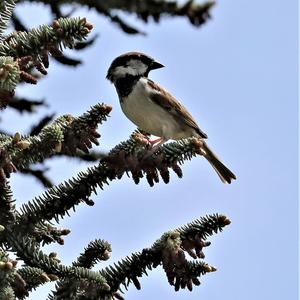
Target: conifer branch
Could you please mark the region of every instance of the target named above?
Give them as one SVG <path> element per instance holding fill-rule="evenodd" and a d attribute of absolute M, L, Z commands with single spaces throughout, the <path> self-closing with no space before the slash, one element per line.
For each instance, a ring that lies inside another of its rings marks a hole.
<path fill-rule="evenodd" d="M 11 283 L 14 279 L 14 273 L 16 262 L 10 259 L 9 260 L 8 254 L 3 251 L 0 250 L 0 299 L 11 300 L 15 300 L 15 294 L 13 289 Z"/>
<path fill-rule="evenodd" d="M 100 13 L 101 9 L 105 11 L 118 10 L 125 11 L 136 14 L 137 16 L 145 22 L 149 22 L 148 21 L 151 16 L 155 20 L 153 21 L 159 22 L 162 16 L 183 16 L 188 18 L 191 23 L 195 26 L 199 26 L 203 24 L 210 17 L 209 12 L 211 8 L 215 5 L 215 1 L 207 1 L 201 4 L 196 3 L 192 0 L 187 1 L 183 4 L 180 4 L 176 1 L 167 1 L 145 0 L 147 1 L 133 0 L 124 2 L 119 0 L 109 1 L 99 3 L 99 1 L 95 0 L 84 1 L 79 0 L 80 3 L 85 2 L 90 3 L 86 5 L 94 6 Z"/>
<path fill-rule="evenodd" d="M 25 31 L 29 30 L 27 28 L 22 22 L 18 16 L 14 13 L 13 13 L 11 17 L 11 20 L 16 31 Z"/>
<path fill-rule="evenodd" d="M 49 168 L 38 169 L 34 169 L 27 167 L 29 168 L 24 168 L 20 170 L 22 174 L 29 175 L 33 176 L 35 178 L 46 188 L 50 188 L 54 185 L 50 178 L 45 174 L 49 169 Z"/>
<path fill-rule="evenodd" d="M 17 171 L 16 167 L 11 160 L 11 158 L 8 151 L 1 145 L 2 147 L 0 149 L 0 185 L 4 184 L 7 177 L 8 178 L 9 178 L 11 173 Z M 11 138 L 9 136 L 9 140 L 10 139 L 8 143 L 10 143 Z"/>
<path fill-rule="evenodd" d="M 5 90 L 11 92 L 13 91 L 20 80 L 20 71 L 19 67 L 18 62 L 13 59 L 13 57 L 7 56 L 0 56 L 0 88 L 1 90 Z M 1 43 L 0 46 L 1 48 Z"/>
<path fill-rule="evenodd" d="M 33 29 L 27 32 L 18 31 L 13 33 L 4 39 L 0 44 L 0 89 L 8 92 L 12 92 L 21 80 L 34 85 L 38 80 L 30 73 L 34 66 L 41 74 L 46 75 L 49 62 L 48 54 L 57 55 L 61 55 L 61 50 L 65 48 L 74 48 L 77 42 L 83 41 L 91 31 L 93 27 L 86 19 L 77 17 L 78 18 L 61 18 L 53 22 L 52 26 L 43 25 L 36 29 Z M 1 107 L 3 107 L 9 102 L 5 99 L 0 101 L 4 103 Z"/>
<path fill-rule="evenodd" d="M 67 278 L 76 280 L 81 279 L 85 279 L 94 284 L 101 290 L 107 291 L 111 289 L 102 275 L 97 272 L 92 271 L 88 269 L 80 267 L 70 267 L 62 265 L 54 254 L 49 256 L 44 254 L 39 248 L 38 244 L 37 244 L 28 236 L 22 236 L 18 233 L 14 232 L 10 232 L 7 235 L 7 241 L 10 246 L 17 256 L 23 260 L 27 266 L 33 267 L 41 269 L 48 274 L 52 274 L 62 279 Z"/>
<path fill-rule="evenodd" d="M 99 145 L 98 141 L 97 139 L 101 136 L 96 130 L 98 125 L 107 120 L 107 117 L 111 111 L 112 107 L 108 105 L 104 104 L 96 104 L 88 111 L 81 116 L 77 118 L 75 118 L 70 115 L 63 116 L 63 117 L 58 119 L 54 122 L 64 127 L 64 141 L 62 144 L 62 148 L 60 152 L 64 154 L 76 155 L 77 149 L 89 154 L 89 149 L 92 149 L 92 144 Z"/>
<path fill-rule="evenodd" d="M 185 247 L 185 243 L 196 243 L 193 249 L 197 249 L 198 242 L 200 236 L 202 243 L 206 243 L 206 247 L 211 244 L 205 241 L 208 236 L 223 230 L 224 227 L 230 224 L 230 220 L 223 215 L 214 214 L 204 217 L 173 231 L 167 232 L 150 247 L 126 257 L 119 262 L 100 271 L 100 272 L 106 279 L 111 288 L 109 293 L 119 299 L 116 295 L 122 284 L 127 290 L 128 284 L 133 283 L 137 289 L 141 288 L 138 278 L 147 275 L 147 270 L 151 270 L 159 265 L 162 265 L 166 273 L 169 283 L 177 290 L 187 288 L 191 291 L 194 285 L 200 285 L 199 277 L 207 273 L 216 271 L 215 268 L 202 261 L 191 262 L 186 260 L 185 256 L 185 252 L 189 253 Z M 85 292 L 95 295 L 93 299 L 97 299 L 103 297 L 103 291 L 99 291 L 96 286 L 89 286 L 89 290 Z M 49 298 L 54 300 L 55 298 Z"/>
<path fill-rule="evenodd" d="M 63 116 L 57 119 L 51 124 L 44 127 L 39 135 L 35 136 L 22 136 L 17 132 L 14 137 L 7 136 L 0 144 L 2 148 L 0 154 L 0 167 L 3 165 L 2 169 L 0 168 L 0 179 L 4 180 L 12 172 L 16 171 L 16 168 L 27 168 L 29 164 L 41 162 L 46 158 L 51 156 L 58 152 L 76 156 L 77 148 L 87 153 L 92 146 L 92 143 L 98 145 L 97 139 L 101 136 L 96 131 L 98 125 L 105 121 L 111 110 L 110 106 L 103 104 L 96 104 L 87 112 L 77 118 L 70 115 Z"/>
<path fill-rule="evenodd" d="M 94 27 L 84 18 L 75 17 L 77 18 L 62 18 L 54 21 L 52 26 L 42 25 L 37 29 L 33 29 L 27 32 L 15 32 L 6 38 L 0 45 L 0 56 L 10 56 L 17 58 L 35 55 L 43 55 L 45 50 L 45 49 L 51 52 L 52 48 L 56 49 L 73 48 L 78 41 L 83 41 Z"/>
<path fill-rule="evenodd" d="M 87 247 L 85 248 L 83 253 L 81 253 L 76 262 L 73 263 L 74 266 L 82 267 L 90 269 L 97 263 L 100 261 L 106 261 L 110 256 L 111 251 L 111 246 L 108 242 L 103 240 L 98 239 L 89 243 Z"/>
<path fill-rule="evenodd" d="M 42 162 L 45 158 L 50 156 L 54 154 L 56 150 L 56 147 L 60 146 L 63 140 L 64 135 L 62 130 L 60 126 L 55 124 L 48 126 L 44 127 L 41 133 L 37 136 L 23 136 L 18 132 L 5 143 L 1 145 L 7 152 L 13 164 L 18 168 L 23 168 L 27 167 L 30 163 Z"/>
<path fill-rule="evenodd" d="M 83 63 L 82 62 L 82 61 L 78 59 L 72 58 L 61 53 L 56 53 L 54 57 L 53 55 L 54 60 L 60 63 L 61 64 L 68 66 L 75 67 Z"/>
<path fill-rule="evenodd" d="M 10 19 L 13 12 L 13 10 L 15 6 L 15 1 L 13 0 L 3 0 L 5 1 L 1 1 L 0 6 L 0 42 L 3 40 L 4 36 L 4 32 L 7 28 L 8 22 Z"/>
<path fill-rule="evenodd" d="M 29 296 L 29 292 L 30 292 L 35 289 L 39 286 L 51 281 L 57 280 L 57 276 L 56 276 L 52 274 L 48 274 L 43 270 L 42 269 L 33 267 L 26 266 L 21 268 L 16 271 L 16 277 L 20 279 L 19 280 L 14 282 L 13 284 L 13 288 L 15 293 L 18 298 L 19 299 L 23 299 Z"/>
<path fill-rule="evenodd" d="M 73 263 L 73 266 L 82 267 L 90 269 L 99 261 L 103 260 L 107 260 L 110 256 L 111 251 L 111 247 L 109 243 L 103 240 L 96 240 L 89 243 L 89 244 L 82 254 L 78 257 L 77 261 Z M 71 281 L 67 279 L 56 282 L 56 290 L 52 292 L 48 299 L 50 300 L 69 299 L 73 299 L 73 298 L 77 299 L 76 297 L 81 286 L 85 285 L 90 284 L 83 280 L 77 281 Z"/>
<path fill-rule="evenodd" d="M 109 18 L 112 22 L 116 24 L 126 33 L 130 34 L 143 33 L 123 20 L 116 12 L 121 11 L 134 14 L 139 18 L 145 22 L 148 22 L 151 17 L 155 22 L 159 22 L 163 16 L 180 17 L 186 17 L 192 25 L 197 27 L 205 23 L 210 17 L 210 10 L 215 5 L 215 1 L 206 1 L 200 4 L 192 0 L 187 0 L 184 4 L 179 4 L 178 1 L 167 1 L 145 0 L 129 0 L 125 1 L 119 0 L 102 1 L 96 0 L 59 0 L 55 2 L 56 7 L 66 4 L 80 4 L 96 10 L 99 13 Z M 41 2 L 45 4 L 52 5 L 52 0 L 20 0 L 23 2 Z"/>
<path fill-rule="evenodd" d="M 6 227 L 11 225 L 15 223 L 16 217 L 16 213 L 15 206 L 13 198 L 11 189 L 9 183 L 5 180 L 4 184 L 0 184 L 0 224 L 3 228 L 3 230 L 0 229 L 0 247 L 1 245 L 4 237 L 1 233 L 5 231 Z"/>
<path fill-rule="evenodd" d="M 96 187 L 98 186 L 103 187 L 103 182 L 107 182 L 108 176 L 106 168 L 93 167 L 88 169 L 86 172 L 80 172 L 77 177 L 53 187 L 49 189 L 42 195 L 25 204 L 22 205 L 19 217 L 20 224 L 25 226 L 29 222 L 34 225 L 41 220 L 51 220 L 54 218 L 57 222 L 61 216 L 62 219 L 67 214 L 70 209 L 74 210 L 76 205 L 83 202 L 89 205 L 94 205 L 94 202 L 89 198 L 92 192 L 96 192 Z"/>
<path fill-rule="evenodd" d="M 42 106 L 46 106 L 46 104 L 44 100 L 31 100 L 23 98 L 14 97 L 9 103 L 8 106 L 12 108 L 21 113 L 26 112 L 30 113 L 35 112 L 36 108 Z"/>
<path fill-rule="evenodd" d="M 5 287 L 4 283 L 6 282 L 3 282 L 2 286 L 0 288 L 0 299 L 11 300 L 15 300 L 16 298 L 15 299 L 15 294 L 13 289 L 8 283 Z"/>
<path fill-rule="evenodd" d="M 196 243 L 200 236 L 204 240 L 209 236 L 222 230 L 224 226 L 230 224 L 229 219 L 222 215 L 215 214 L 201 218 L 178 229 L 163 234 L 161 238 L 156 241 L 151 248 L 145 249 L 141 252 L 132 255 L 117 263 L 115 267 L 108 267 L 101 272 L 111 286 L 111 290 L 115 291 L 122 283 L 126 288 L 131 281 L 139 290 L 140 286 L 137 278 L 145 274 L 147 275 L 146 270 L 162 264 L 167 274 L 168 278 L 170 284 L 175 286 L 176 291 L 179 288 L 178 281 L 181 288 L 189 286 L 193 283 L 197 285 L 201 283 L 196 280 L 198 276 L 217 270 L 203 262 L 189 263 L 185 258 L 185 253 L 186 249 L 184 245 L 192 242 Z"/>
<path fill-rule="evenodd" d="M 4 135 L 0 139 L 0 183 L 3 183 L 7 177 L 9 177 L 11 172 L 16 172 L 17 168 L 22 169 L 28 169 L 28 165 L 37 162 L 41 162 L 46 158 L 53 156 L 56 152 L 69 155 L 76 155 L 78 149 L 88 153 L 93 144 L 99 145 L 98 139 L 100 135 L 96 130 L 98 125 L 105 121 L 111 110 L 110 106 L 103 104 L 96 104 L 88 111 L 76 118 L 70 115 L 66 115 L 59 118 L 49 125 L 44 127 L 38 136 L 23 136 L 17 132 L 14 136 Z M 37 176 L 42 174 L 33 174 Z M 45 178 L 39 178 L 43 180 Z"/>
<path fill-rule="evenodd" d="M 14 91 L 11 92 L 3 89 L 0 89 L 0 110 L 2 110 L 6 108 L 7 106 L 12 100 L 14 96 Z"/>
<path fill-rule="evenodd" d="M 69 156 L 71 158 L 76 158 L 84 161 L 91 162 L 95 162 L 99 161 L 107 156 L 107 153 L 103 151 L 93 151 L 93 150 L 88 153 L 85 153 L 79 150 L 78 152 L 77 150 L 76 156 Z M 66 155 L 68 156 L 69 155 L 65 154 Z"/>
<path fill-rule="evenodd" d="M 223 215 L 214 214 L 204 217 L 175 230 L 165 233 L 149 248 L 144 249 L 140 252 L 135 253 L 110 266 L 100 270 L 100 274 L 105 278 L 111 289 L 107 291 L 100 290 L 98 286 L 90 282 L 83 280 L 79 282 L 57 282 L 56 289 L 51 296 L 47 300 L 77 299 L 123 299 L 119 292 L 122 284 L 126 289 L 132 282 L 138 290 L 141 288 L 138 278 L 147 275 L 147 271 L 162 265 L 166 273 L 170 285 L 174 286 L 175 291 L 186 288 L 191 291 L 194 285 L 196 286 L 200 285 L 199 277 L 207 273 L 216 271 L 215 268 L 202 261 L 189 262 L 185 257 L 185 253 L 191 254 L 187 250 L 185 245 L 194 243 L 194 247 L 190 247 L 189 250 L 196 250 L 200 240 L 202 244 L 211 245 L 205 239 L 215 233 L 222 231 L 224 227 L 230 224 L 230 220 Z"/>
<path fill-rule="evenodd" d="M 52 121 L 55 115 L 56 114 L 45 115 L 42 119 L 40 119 L 38 123 L 32 126 L 30 131 L 29 134 L 30 135 L 32 136 L 37 135 L 42 131 L 42 129 Z"/>
<path fill-rule="evenodd" d="M 82 202 L 92 206 L 95 203 L 89 199 L 92 192 L 96 192 L 97 187 L 103 189 L 104 184 L 108 184 L 110 180 L 121 179 L 124 173 L 131 172 L 133 180 L 137 183 L 145 174 L 149 184 L 152 185 L 159 180 L 158 174 L 160 174 L 165 183 L 169 183 L 169 168 L 172 168 L 179 177 L 182 177 L 182 173 L 178 164 L 182 164 L 186 160 L 201 153 L 201 140 L 194 138 L 172 143 L 162 146 L 158 149 L 158 153 L 154 153 L 140 133 L 134 133 L 129 140 L 120 144 L 110 151 L 109 155 L 100 162 L 99 165 L 88 169 L 84 172 L 80 172 L 76 177 L 49 189 L 42 195 L 21 206 L 21 213 L 18 217 L 20 223 L 25 225 L 29 222 L 33 225 L 42 220 L 51 220 L 54 218 L 57 222 L 60 217 L 64 217 L 71 208 L 75 209 L 75 206 Z"/>
<path fill-rule="evenodd" d="M 55 242 L 63 246 L 64 242 L 63 236 L 69 235 L 70 231 L 71 230 L 65 229 L 59 229 L 47 223 L 43 223 L 41 222 L 36 225 L 33 230 L 31 234 L 35 241 L 43 246 L 46 244 L 49 244 Z M 26 235 L 26 230 L 25 233 Z"/>

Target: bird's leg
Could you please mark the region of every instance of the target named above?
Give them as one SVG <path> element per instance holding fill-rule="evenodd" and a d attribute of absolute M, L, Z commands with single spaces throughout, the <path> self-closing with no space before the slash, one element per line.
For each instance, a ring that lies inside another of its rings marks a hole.
<path fill-rule="evenodd" d="M 164 139 L 162 138 L 158 138 L 156 139 L 151 141 L 150 139 L 149 142 L 153 147 L 155 144 L 158 144 L 155 146 L 159 145 L 164 142 Z"/>
<path fill-rule="evenodd" d="M 155 153 L 159 146 L 166 142 L 169 139 L 159 138 L 158 139 L 151 141 L 148 142 L 152 145 L 152 147 L 147 153 L 144 158 L 145 159 L 146 157 L 146 159 L 153 155 Z"/>
<path fill-rule="evenodd" d="M 152 148 L 152 150 L 156 150 L 158 147 L 168 141 L 168 139 L 163 138 L 159 138 L 158 140 L 157 138 L 155 145 L 153 143 Z"/>

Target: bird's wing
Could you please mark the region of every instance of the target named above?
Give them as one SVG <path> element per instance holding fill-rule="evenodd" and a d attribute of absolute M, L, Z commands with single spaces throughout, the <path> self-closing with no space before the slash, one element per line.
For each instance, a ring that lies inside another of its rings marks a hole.
<path fill-rule="evenodd" d="M 173 114 L 173 116 L 192 128 L 203 138 L 207 138 L 207 135 L 200 129 L 195 121 L 191 115 L 183 105 L 175 98 L 168 92 L 163 88 L 148 78 L 147 83 L 153 92 L 151 92 L 150 97 L 152 101 L 169 112 Z"/>

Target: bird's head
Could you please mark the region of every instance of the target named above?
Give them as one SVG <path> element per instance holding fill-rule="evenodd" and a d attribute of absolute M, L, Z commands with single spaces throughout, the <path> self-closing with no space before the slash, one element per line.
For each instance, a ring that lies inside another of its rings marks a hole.
<path fill-rule="evenodd" d="M 119 79 L 123 78 L 127 76 L 142 77 L 147 77 L 150 71 L 156 69 L 164 67 L 162 64 L 156 61 L 152 58 L 140 52 L 129 52 L 115 58 L 111 64 L 108 70 L 106 78 L 114 83 Z"/>

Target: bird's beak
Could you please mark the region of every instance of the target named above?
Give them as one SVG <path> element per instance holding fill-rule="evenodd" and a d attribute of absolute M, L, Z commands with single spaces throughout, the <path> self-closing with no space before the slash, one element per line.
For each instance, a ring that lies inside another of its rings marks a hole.
<path fill-rule="evenodd" d="M 150 70 L 152 70 L 162 68 L 164 67 L 164 65 L 156 61 L 153 61 L 150 66 Z"/>

